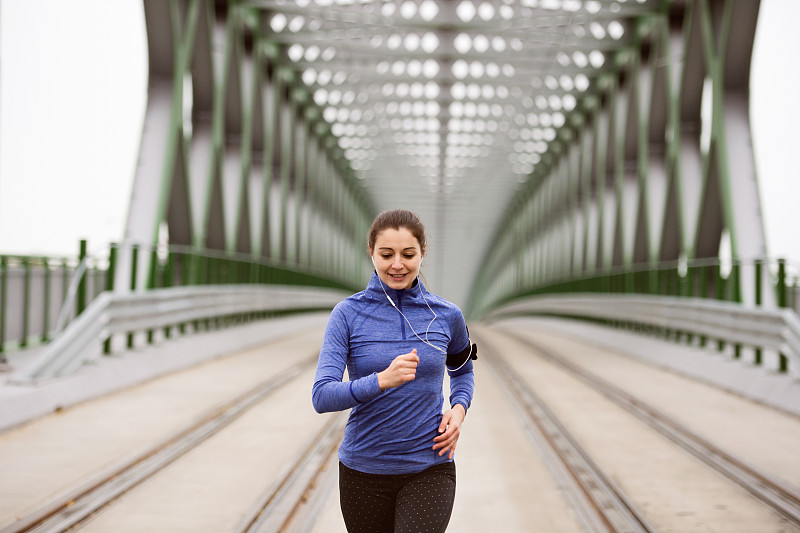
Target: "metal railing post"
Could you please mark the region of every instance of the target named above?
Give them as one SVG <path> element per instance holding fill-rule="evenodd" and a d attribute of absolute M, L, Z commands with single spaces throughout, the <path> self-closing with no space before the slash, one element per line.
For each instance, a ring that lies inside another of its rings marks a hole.
<path fill-rule="evenodd" d="M 778 302 L 778 307 L 783 308 L 787 307 L 786 265 L 786 259 L 779 259 L 778 262 L 777 298 Z M 778 371 L 785 374 L 788 370 L 788 357 L 783 353 L 779 353 Z"/>
<path fill-rule="evenodd" d="M 696 282 L 695 281 L 695 271 L 694 267 L 687 265 L 685 275 L 684 288 L 682 296 L 689 298 L 691 298 L 694 294 Z M 694 341 L 694 334 L 690 332 L 686 332 L 686 342 L 690 344 Z"/>
<path fill-rule="evenodd" d="M 6 332 L 7 310 L 7 258 L 3 255 L 0 259 L 0 362 L 4 362 L 5 358 L 4 354 L 5 348 Z"/>
<path fill-rule="evenodd" d="M 105 287 L 105 291 L 113 291 L 115 277 L 117 258 L 117 243 L 111 243 L 109 251 L 109 256 L 108 269 L 106 274 Z M 110 336 L 103 342 L 103 354 L 107 355 L 111 354 L 111 343 L 112 341 Z"/>
<path fill-rule="evenodd" d="M 159 281 L 158 252 L 156 248 L 152 248 L 150 255 L 150 261 L 148 275 L 148 281 L 146 287 L 147 290 L 151 290 L 157 288 L 159 285 Z M 152 344 L 154 341 L 154 331 L 150 329 L 146 331 L 147 344 Z"/>
<path fill-rule="evenodd" d="M 175 256 L 175 253 L 167 249 L 167 258 L 162 278 L 162 287 L 172 287 L 174 284 Z"/>
<path fill-rule="evenodd" d="M 724 300 L 725 292 L 725 280 L 722 275 L 722 265 L 718 264 L 715 268 L 716 279 L 715 286 L 715 296 L 717 300 Z M 717 344 L 717 348 L 719 352 L 723 351 L 725 345 L 724 341 L 718 339 Z"/>
<path fill-rule="evenodd" d="M 43 307 L 43 327 L 41 337 L 40 336 L 42 342 L 46 342 L 49 340 L 50 318 L 51 282 L 51 275 L 48 258 L 43 258 L 43 276 L 44 288 L 43 292 L 44 296 Z"/>
<path fill-rule="evenodd" d="M 762 284 L 763 262 L 761 259 L 755 261 L 755 304 L 757 307 L 761 307 L 763 303 Z M 759 366 L 763 363 L 763 350 L 757 346 L 754 351 L 754 365 Z"/>
<path fill-rule="evenodd" d="M 148 279 L 146 289 L 152 289 L 157 288 L 160 286 L 158 262 L 158 252 L 155 248 L 151 250 L 150 257 L 150 261 L 148 273 Z"/>
<path fill-rule="evenodd" d="M 162 278 L 162 287 L 169 287 L 173 286 L 174 260 L 175 262 L 174 253 L 167 247 L 167 259 Z M 171 336 L 171 328 L 168 324 L 163 330 L 165 338 L 169 339 Z"/>
<path fill-rule="evenodd" d="M 87 274 L 83 274 L 79 282 L 76 303 L 76 316 L 83 312 L 87 304 Z M 80 242 L 80 247 L 78 260 L 79 264 L 86 258 L 87 252 L 87 241 L 83 238 Z"/>
<path fill-rule="evenodd" d="M 131 292 L 135 292 L 138 269 L 138 254 L 139 248 L 138 244 L 133 244 L 131 252 L 131 267 L 130 288 Z M 134 336 L 133 332 L 129 332 L 127 336 L 127 345 L 130 350 L 134 347 Z"/>
<path fill-rule="evenodd" d="M 729 279 L 730 284 L 729 297 L 733 302 L 741 303 L 740 269 L 740 265 L 738 261 L 734 259 Z M 741 359 L 742 346 L 739 342 L 734 345 L 734 359 Z"/>
<path fill-rule="evenodd" d="M 22 331 L 21 338 L 18 343 L 19 348 L 27 346 L 29 334 L 30 304 L 31 274 L 30 261 L 28 257 L 22 258 L 23 278 L 23 294 L 22 317 Z"/>
<path fill-rule="evenodd" d="M 786 296 L 786 263 L 785 259 L 778 259 L 778 268 L 777 287 L 776 285 L 778 306 L 782 308 L 786 306 L 787 299 Z"/>

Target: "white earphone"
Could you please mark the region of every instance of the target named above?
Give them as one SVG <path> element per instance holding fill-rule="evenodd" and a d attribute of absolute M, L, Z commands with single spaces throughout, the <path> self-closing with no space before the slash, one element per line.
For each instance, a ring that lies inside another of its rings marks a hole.
<path fill-rule="evenodd" d="M 401 315 L 409 326 L 413 333 L 420 341 L 441 352 L 446 354 L 446 350 L 434 345 L 428 341 L 428 334 L 430 327 L 437 318 L 436 314 L 429 305 L 422 289 L 421 283 L 418 282 L 418 286 L 422 297 L 426 304 L 426 305 L 433 315 L 433 318 L 426 329 L 425 335 L 424 339 L 416 332 L 408 319 L 393 301 L 386 291 L 382 281 L 378 274 L 378 279 L 382 289 L 387 299 L 393 308 L 395 308 Z M 374 258 L 371 256 L 372 265 L 377 269 Z M 424 255 L 420 262 L 421 266 Z"/>

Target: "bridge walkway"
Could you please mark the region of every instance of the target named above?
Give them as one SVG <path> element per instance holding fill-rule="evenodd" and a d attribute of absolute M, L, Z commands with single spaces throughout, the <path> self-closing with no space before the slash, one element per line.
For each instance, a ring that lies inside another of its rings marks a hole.
<path fill-rule="evenodd" d="M 723 353 L 589 324 L 553 319 L 516 318 L 493 324 L 473 324 L 470 329 L 482 348 L 476 367 L 476 392 L 457 451 L 458 490 L 449 532 L 599 531 L 800 531 L 800 516 L 790 498 L 800 493 L 800 383 L 795 379 L 736 361 Z M 345 531 L 338 508 L 335 452 L 344 416 L 315 414 L 309 400 L 315 360 L 326 318 L 324 314 L 293 316 L 165 341 L 82 368 L 77 374 L 31 388 L 4 382 L 0 390 L 0 532 L 80 530 L 103 532 Z M 757 489 L 774 482 L 771 492 Z"/>

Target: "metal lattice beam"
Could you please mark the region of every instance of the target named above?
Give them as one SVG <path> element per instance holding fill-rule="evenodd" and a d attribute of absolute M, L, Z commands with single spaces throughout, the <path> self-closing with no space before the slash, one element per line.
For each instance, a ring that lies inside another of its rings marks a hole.
<path fill-rule="evenodd" d="M 730 0 L 457 0 L 237 0 L 145 0 L 150 56 L 150 100 L 126 239 L 153 244 L 166 223 L 172 242 L 278 259 L 294 265 L 326 265 L 355 280 L 369 272 L 363 242 L 369 220 L 379 210 L 401 206 L 419 212 L 430 232 L 426 275 L 434 292 L 477 310 L 509 295 L 573 275 L 647 262 L 716 256 L 724 245 L 736 256 L 763 256 L 764 242 L 749 139 L 747 79 L 759 3 Z"/>

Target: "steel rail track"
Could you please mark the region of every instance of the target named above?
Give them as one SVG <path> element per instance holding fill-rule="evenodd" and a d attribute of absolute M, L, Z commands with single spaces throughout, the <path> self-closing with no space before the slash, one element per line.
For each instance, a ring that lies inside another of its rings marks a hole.
<path fill-rule="evenodd" d="M 534 444 L 541 453 L 546 465 L 566 493 L 584 530 L 594 532 L 625 533 L 644 533 L 657 531 L 647 521 L 630 498 L 607 477 L 558 419 L 549 407 L 511 367 L 483 335 L 478 335 L 478 341 L 487 360 L 501 382 L 507 386 L 505 390 Z"/>
<path fill-rule="evenodd" d="M 656 408 L 643 402 L 615 385 L 558 355 L 555 351 L 517 333 L 504 328 L 502 332 L 583 381 L 604 396 L 635 416 L 739 485 L 763 503 L 795 526 L 800 528 L 800 489 L 767 473 L 743 460 L 725 451 Z"/>
<path fill-rule="evenodd" d="M 318 513 L 331 487 L 330 478 L 337 474 L 332 462 L 342 437 L 347 418 L 346 413 L 340 412 L 331 415 L 322 428 L 314 434 L 307 445 L 263 494 L 234 530 L 243 533 L 284 533 L 310 530 Z"/>
<path fill-rule="evenodd" d="M 88 481 L 63 493 L 33 512 L 4 527 L 0 533 L 43 533 L 58 532 L 78 527 L 129 490 L 151 477 L 171 463 L 221 430 L 284 385 L 313 365 L 317 359 L 316 354 L 295 364 L 255 386 L 233 399 L 213 408 L 185 427 L 145 450 L 121 461 L 96 475 Z"/>

